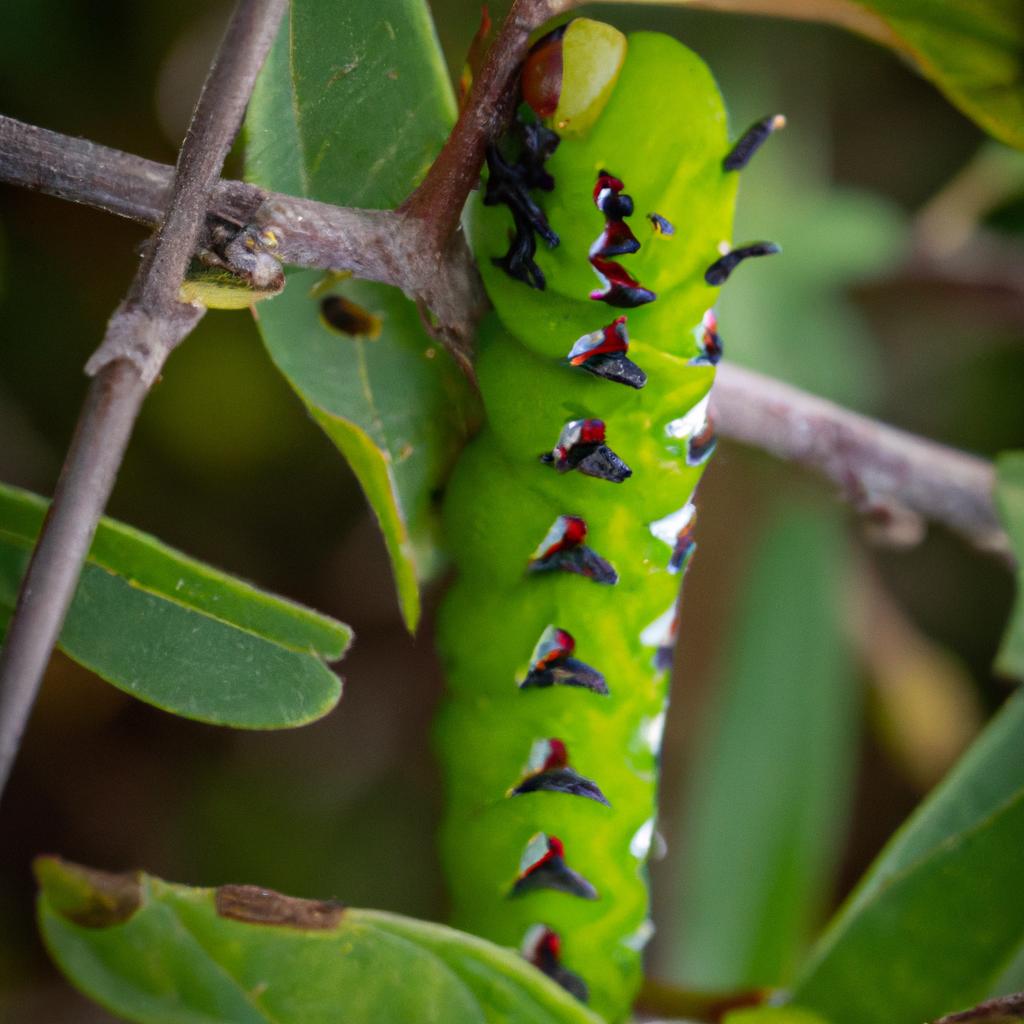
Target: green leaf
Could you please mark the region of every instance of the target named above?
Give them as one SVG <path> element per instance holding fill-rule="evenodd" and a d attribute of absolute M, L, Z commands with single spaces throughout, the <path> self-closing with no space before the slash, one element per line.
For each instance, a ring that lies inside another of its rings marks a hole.
<path fill-rule="evenodd" d="M 997 669 L 1003 674 L 1024 680 L 1024 452 L 1009 452 L 1001 455 L 997 461 L 996 503 L 1003 523 L 1010 537 L 1018 565 L 1017 572 L 1017 596 L 996 662 Z"/>
<path fill-rule="evenodd" d="M 954 105 L 997 139 L 1019 148 L 1024 148 L 1024 10 L 1018 0 L 855 0 L 742 0 L 699 0 L 700 9 L 775 16 L 831 23 L 864 35 L 910 59 L 924 77 L 930 80 Z M 695 0 L 631 0 L 640 3 L 660 3 L 682 6 L 692 5 Z"/>
<path fill-rule="evenodd" d="M 425 0 L 383 0 L 339 6 L 326 0 L 295 0 L 255 91 L 247 119 L 247 174 L 252 181 L 268 188 L 347 206 L 390 208 L 398 205 L 421 179 L 443 142 L 456 113 L 450 86 Z M 432 499 L 467 433 L 468 384 L 445 350 L 427 337 L 414 305 L 397 290 L 375 284 L 340 282 L 328 288 L 379 317 L 383 327 L 377 340 L 346 336 L 328 327 L 318 315 L 323 294 L 309 294 L 323 275 L 309 272 L 290 274 L 284 295 L 260 307 L 259 325 L 269 353 L 318 422 L 349 461 L 378 517 L 392 562 L 402 611 L 410 630 L 419 620 L 419 584 L 437 570 L 437 519 Z"/>
<path fill-rule="evenodd" d="M 753 559 L 735 635 L 735 646 L 720 687 L 702 749 L 695 757 L 686 818 L 680 823 L 678 843 L 683 849 L 672 973 L 689 984 L 716 988 L 778 985 L 788 980 L 825 900 L 851 787 L 858 705 L 850 659 L 841 628 L 846 558 L 842 525 L 833 514 L 789 505 L 763 537 Z"/>
<path fill-rule="evenodd" d="M 723 1024 L 828 1024 L 821 1017 L 798 1007 L 782 1006 L 762 1006 L 758 1007 L 747 1008 L 729 1013 L 723 1019 Z"/>
<path fill-rule="evenodd" d="M 1024 838 L 1024 696 L 1012 697 L 950 774 L 888 844 L 827 931 L 793 989 L 792 1000 L 842 1024 L 916 1024 L 978 1001 L 995 985 L 1024 940 L 1024 888 L 1020 884 L 1020 852 Z"/>
<path fill-rule="evenodd" d="M 207 722 L 241 728 L 281 728 L 301 725 L 324 716 L 338 701 L 342 683 L 324 662 L 341 658 L 352 637 L 347 626 L 291 602 L 264 592 L 177 552 L 148 535 L 106 518 L 99 526 L 58 643 L 68 655 L 129 694 L 172 713 Z M 0 485 L 0 620 L 6 620 L 14 609 L 18 588 L 49 503 L 20 489 Z"/>
<path fill-rule="evenodd" d="M 431 1024 L 599 1024 L 599 1018 L 514 952 L 447 928 L 381 912 L 342 908 L 339 904 L 295 899 L 251 886 L 227 886 L 214 890 L 173 885 L 147 875 L 109 875 L 47 857 L 35 861 L 40 884 L 39 921 L 46 945 L 59 966 L 79 988 L 117 1014 L 143 1024 L 351 1024 L 406 1023 Z"/>

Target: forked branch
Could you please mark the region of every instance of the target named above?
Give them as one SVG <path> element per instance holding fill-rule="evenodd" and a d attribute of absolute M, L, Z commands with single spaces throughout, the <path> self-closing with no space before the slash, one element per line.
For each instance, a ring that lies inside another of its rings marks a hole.
<path fill-rule="evenodd" d="M 69 606 L 96 526 L 109 497 L 141 403 L 169 353 L 201 318 L 202 309 L 183 304 L 177 299 L 186 268 L 198 244 L 213 188 L 241 122 L 248 100 L 285 8 L 287 0 L 238 0 L 199 100 L 181 150 L 165 214 L 125 298 L 109 322 L 104 340 L 88 365 L 94 377 L 40 537 L 29 564 L 0 657 L 0 789 L 2 793 L 48 661 Z"/>
<path fill-rule="evenodd" d="M 202 314 L 176 301 L 182 275 L 208 217 L 275 230 L 282 261 L 299 266 L 351 270 L 356 276 L 393 285 L 431 310 L 448 345 L 464 358 L 474 325 L 485 307 L 480 281 L 458 226 L 467 195 L 478 180 L 487 144 L 500 133 L 530 33 L 552 16 L 572 6 L 571 0 L 515 0 L 451 134 L 422 184 L 397 211 L 355 210 L 274 193 L 217 177 L 287 0 L 240 0 L 184 142 L 177 169 L 0 117 L 0 179 L 153 225 L 163 222 L 124 304 L 113 314 L 104 344 L 90 365 L 96 372 L 42 538 L 32 560 L 0 660 L 0 792 L 4 784 L 45 665 L 60 628 L 95 527 L 111 489 L 139 407 L 163 360 Z M 721 369 L 713 405 L 719 434 L 813 467 L 839 485 L 844 495 L 873 516 L 907 514 L 942 522 L 980 548 L 1009 558 L 1009 544 L 993 509 L 991 464 L 890 428 L 762 376 L 727 365 Z"/>

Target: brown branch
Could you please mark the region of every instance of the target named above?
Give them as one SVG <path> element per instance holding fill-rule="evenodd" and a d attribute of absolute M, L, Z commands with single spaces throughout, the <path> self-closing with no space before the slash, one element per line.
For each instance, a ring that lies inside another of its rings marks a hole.
<path fill-rule="evenodd" d="M 218 180 L 209 199 L 208 219 L 273 228 L 279 244 L 275 252 L 286 264 L 313 268 L 349 270 L 361 278 L 399 287 L 411 298 L 429 308 L 438 319 L 442 336 L 454 347 L 467 352 L 475 323 L 485 306 L 482 289 L 464 240 L 459 235 L 452 239 L 443 255 L 423 234 L 426 226 L 390 211 L 346 208 L 268 191 L 239 181 Z M 0 181 L 93 207 L 151 226 L 158 224 L 171 193 L 174 168 L 81 139 L 72 138 L 0 115 Z"/>
<path fill-rule="evenodd" d="M 424 182 L 398 212 L 348 209 L 265 191 L 239 182 L 220 181 L 212 192 L 210 216 L 276 229 L 281 259 L 293 265 L 351 270 L 358 276 L 396 286 L 433 312 L 448 343 L 464 356 L 473 326 L 485 306 L 480 283 L 461 235 L 446 236 L 456 225 L 467 193 L 477 178 L 487 141 L 500 129 L 507 96 L 531 31 L 549 17 L 573 5 L 567 0 L 516 0 L 452 134 Z M 828 476 L 863 510 L 907 527 L 926 517 L 943 523 L 981 548 L 1009 557 L 1008 541 L 995 516 L 991 497 L 992 469 L 988 463 L 892 429 L 764 377 L 728 365 L 721 367 L 713 403 L 722 435 L 811 466 Z M 169 167 L 0 117 L 0 179 L 88 204 L 151 224 L 163 207 L 171 183 Z"/>
<path fill-rule="evenodd" d="M 863 509 L 905 512 L 940 521 L 985 550 L 1007 554 L 1008 542 L 996 519 L 991 498 L 992 469 L 988 463 L 892 429 L 757 374 L 727 364 L 720 367 L 714 398 L 718 429 L 723 436 L 767 450 L 781 458 L 806 463 L 824 473 Z M 467 339 L 484 305 L 479 281 L 465 247 L 442 258 L 425 244 L 417 223 L 388 211 L 354 210 L 266 191 L 235 181 L 220 181 L 214 189 L 209 214 L 220 218 L 275 228 L 280 238 L 279 253 L 287 264 L 351 270 L 358 276 L 394 285 L 429 306 L 451 335 Z M 0 178 L 151 224 L 169 192 L 172 170 L 167 166 L 0 117 Z"/>
<path fill-rule="evenodd" d="M 175 168 L 81 139 L 72 138 L 0 115 L 0 181 L 96 208 L 154 227 L 158 225 L 170 200 Z M 240 181 L 216 181 L 209 200 L 208 216 L 242 225 L 269 226 L 272 222 L 282 228 L 277 254 L 288 264 L 329 269 L 349 269 L 361 277 L 390 284 L 404 284 L 396 275 L 395 235 L 400 235 L 397 217 L 390 211 L 354 210 L 272 193 Z"/>
<path fill-rule="evenodd" d="M 124 301 L 112 315 L 103 342 L 86 367 L 94 376 L 50 509 L 28 567 L 0 657 L 0 789 L 2 793 L 48 661 L 60 631 L 97 524 L 109 497 L 141 403 L 168 354 L 193 328 L 204 311 L 178 302 L 180 286 L 203 229 L 210 197 L 286 5 L 286 0 L 238 0 L 201 94 L 180 153 L 167 210 Z"/>
<path fill-rule="evenodd" d="M 936 1021 L 935 1024 L 1013 1024 L 1024 1020 L 1024 993 L 1016 993 L 988 1000 L 970 1009 L 945 1016 Z"/>
<path fill-rule="evenodd" d="M 719 435 L 766 451 L 781 459 L 809 466 L 836 483 L 847 500 L 876 519 L 906 527 L 908 518 L 940 522 L 979 549 L 1012 561 L 1010 544 L 996 514 L 993 501 L 994 469 L 990 462 L 894 428 L 763 375 L 732 365 L 721 365 L 712 394 L 711 410 Z"/>
<path fill-rule="evenodd" d="M 448 139 L 421 184 L 400 208 L 401 212 L 425 225 L 428 238 L 439 248 L 456 230 L 468 195 L 479 179 L 487 145 L 501 134 L 509 112 L 509 103 L 514 95 L 513 85 L 526 52 L 530 34 L 547 20 L 571 6 L 563 0 L 515 0 L 488 53 L 480 74 L 474 79 L 465 105 Z"/>

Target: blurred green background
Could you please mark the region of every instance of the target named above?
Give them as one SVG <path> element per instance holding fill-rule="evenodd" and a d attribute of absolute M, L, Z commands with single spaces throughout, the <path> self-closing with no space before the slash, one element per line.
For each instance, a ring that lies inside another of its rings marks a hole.
<path fill-rule="evenodd" d="M 46 851 L 110 870 L 136 866 L 190 884 L 245 882 L 439 919 L 445 898 L 432 843 L 440 805 L 428 723 L 442 686 L 432 648 L 430 616 L 442 587 L 428 594 L 428 617 L 414 640 L 401 627 L 385 551 L 352 476 L 267 359 L 249 315 L 213 312 L 172 359 L 144 409 L 109 513 L 217 565 L 343 619 L 357 630 L 341 706 L 323 722 L 290 733 L 242 734 L 179 720 L 127 698 L 60 656 L 55 657 L 4 804 L 0 828 L 0 1020 L 109 1021 L 56 978 L 34 933 L 30 858 Z M 989 672 L 1013 590 L 1008 573 L 938 530 L 907 552 L 873 547 L 830 489 L 793 468 L 723 442 L 700 492 L 699 554 L 689 575 L 664 762 L 664 860 L 655 866 L 655 972 L 665 980 L 708 986 L 750 983 L 788 969 L 812 926 L 850 886 L 880 846 L 1009 689 Z M 1021 158 L 995 146 L 895 56 L 830 27 L 671 10 L 601 6 L 596 17 L 675 33 L 711 63 L 731 107 L 734 132 L 766 113 L 783 110 L 790 122 L 745 172 L 735 239 L 776 239 L 785 254 L 740 270 L 718 309 L 727 356 L 917 432 L 987 455 L 1024 444 L 1024 169 Z M 50 494 L 86 385 L 81 368 L 131 278 L 145 231 L 127 221 L 0 186 L 0 479 Z M 225 1 L 82 4 L 68 0 L 7 0 L 0 43 L 0 112 L 170 163 L 230 6 Z M 773 827 L 767 799 L 732 808 L 747 754 L 783 761 L 812 721 L 822 724 L 829 785 L 808 797 L 823 813 L 807 826 L 812 864 L 784 906 L 767 910 L 780 933 L 741 949 L 729 937 L 751 934 L 741 914 L 722 913 L 761 861 L 707 856 L 748 842 L 741 822 L 762 813 L 769 847 Z M 435 0 L 440 38 L 456 74 L 480 15 L 476 2 Z M 801 688 L 837 694 L 824 719 L 774 716 L 773 708 L 803 709 Z M 734 710 L 761 707 L 751 724 Z M 781 745 L 757 752 L 758 735 Z"/>

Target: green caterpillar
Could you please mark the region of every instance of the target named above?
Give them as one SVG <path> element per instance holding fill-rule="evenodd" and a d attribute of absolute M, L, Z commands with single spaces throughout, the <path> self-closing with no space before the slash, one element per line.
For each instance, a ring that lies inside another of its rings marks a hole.
<path fill-rule="evenodd" d="M 547 37 L 532 50 L 522 73 L 523 106 L 509 138 L 489 152 L 487 189 L 474 213 L 473 243 L 496 314 L 482 325 L 477 370 L 488 422 L 458 465 L 446 498 L 446 532 L 459 575 L 443 607 L 439 641 L 450 684 L 438 731 L 449 802 L 442 842 L 457 926 L 514 947 L 607 1018 L 624 1017 L 639 985 L 641 952 L 651 930 L 645 868 L 655 829 L 655 791 L 680 577 L 694 551 L 692 494 L 715 443 L 706 404 L 721 348 L 710 308 L 718 285 L 742 258 L 778 250 L 762 242 L 721 254 L 720 243 L 730 237 L 738 171 L 780 120 L 766 117 L 731 147 L 721 98 L 710 72 L 696 55 L 668 36 L 640 32 L 627 38 L 610 26 L 580 18 Z"/>

